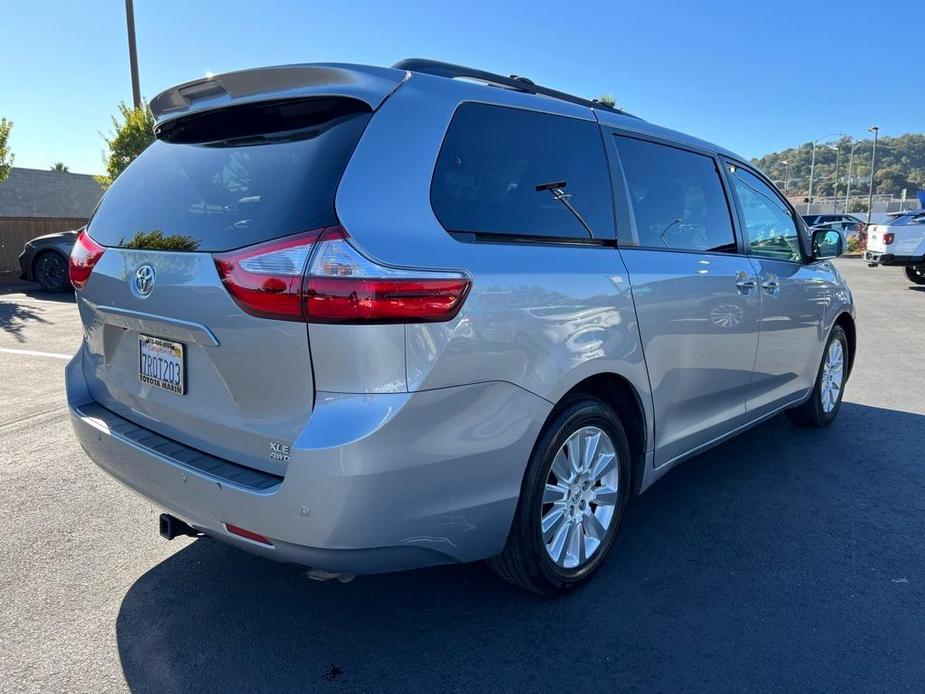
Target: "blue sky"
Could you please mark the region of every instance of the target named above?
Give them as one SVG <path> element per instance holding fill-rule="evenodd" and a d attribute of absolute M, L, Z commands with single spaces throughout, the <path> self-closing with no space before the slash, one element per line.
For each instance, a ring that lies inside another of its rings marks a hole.
<path fill-rule="evenodd" d="M 573 2 L 569 1 L 359 2 L 333 1 L 135 0 L 142 93 L 149 98 L 170 85 L 214 72 L 281 63 L 341 61 L 388 65 L 404 57 L 431 57 L 529 77 L 548 86 L 592 97 L 609 92 L 626 108 L 648 120 L 720 143 L 746 156 L 756 156 L 836 132 L 862 136 L 876 122 L 885 136 L 925 130 L 925 63 L 919 27 L 925 20 L 922 2 L 811 2 L 737 0 L 733 2 Z M 131 99 L 123 0 L 44 1 L 2 0 L 0 32 L 5 58 L 0 77 L 0 115 L 15 121 L 11 143 L 18 166 L 45 168 L 60 159 L 76 172 L 102 171 L 103 131 L 109 131 L 117 103 Z"/>

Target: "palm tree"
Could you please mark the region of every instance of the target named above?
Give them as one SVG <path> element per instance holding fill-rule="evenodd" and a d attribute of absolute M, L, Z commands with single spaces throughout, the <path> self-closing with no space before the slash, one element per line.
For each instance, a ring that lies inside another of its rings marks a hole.
<path fill-rule="evenodd" d="M 56 162 L 51 168 L 50 166 L 50 171 L 57 172 L 67 172 L 69 171 L 68 167 L 62 162 Z"/>

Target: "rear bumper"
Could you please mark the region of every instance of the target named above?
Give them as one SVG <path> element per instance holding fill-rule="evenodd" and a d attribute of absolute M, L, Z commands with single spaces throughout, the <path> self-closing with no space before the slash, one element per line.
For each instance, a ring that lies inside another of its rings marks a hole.
<path fill-rule="evenodd" d="M 865 251 L 863 259 L 872 265 L 896 265 L 901 266 L 925 264 L 925 256 L 900 256 L 890 253 L 884 253 L 873 251 Z"/>
<path fill-rule="evenodd" d="M 80 444 L 95 463 L 132 490 L 208 535 L 271 559 L 300 564 L 333 572 L 374 573 L 486 558 L 501 552 L 510 528 L 527 459 L 551 404 L 511 384 L 496 382 L 414 393 L 351 395 L 319 393 L 311 419 L 291 450 L 287 474 L 275 484 L 238 483 L 222 469 L 215 474 L 158 451 L 173 450 L 143 436 L 124 434 L 89 397 L 78 354 L 65 370 L 71 421 Z M 274 541 L 271 547 L 229 534 L 226 523 L 264 535 Z"/>

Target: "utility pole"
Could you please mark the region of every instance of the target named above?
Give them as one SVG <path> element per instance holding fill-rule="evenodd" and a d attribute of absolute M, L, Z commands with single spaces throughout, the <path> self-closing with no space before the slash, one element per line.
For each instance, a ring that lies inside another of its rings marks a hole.
<path fill-rule="evenodd" d="M 824 138 L 836 136 L 843 137 L 847 137 L 847 135 L 838 133 L 831 133 L 813 141 L 813 145 L 811 165 L 809 185 L 806 210 L 806 214 L 810 214 L 810 206 L 812 202 L 812 194 L 814 179 L 814 172 L 817 146 Z M 836 147 L 830 144 L 826 144 L 822 146 L 832 149 L 836 149 Z M 837 167 L 837 159 L 836 161 L 836 169 Z"/>
<path fill-rule="evenodd" d="M 868 131 L 873 132 L 875 136 L 872 152 L 870 177 L 869 194 L 867 219 L 867 223 L 869 226 L 871 222 L 872 206 L 872 201 L 876 160 L 876 152 L 878 139 L 879 127 L 877 126 L 871 126 Z"/>
<path fill-rule="evenodd" d="M 138 69 L 135 30 L 133 4 L 133 0 L 125 0 L 130 64 L 133 96 L 133 104 L 136 109 L 141 106 L 141 98 Z"/>
<path fill-rule="evenodd" d="M 846 214 L 849 212 L 849 205 L 851 185 L 851 180 L 853 165 L 853 158 L 855 150 L 864 142 L 858 141 L 853 144 L 850 150 L 846 192 L 845 199 L 844 210 Z"/>
<path fill-rule="evenodd" d="M 834 148 L 836 152 L 836 159 L 834 176 L 833 187 L 833 213 L 837 213 L 837 194 L 838 176 L 840 153 L 840 149 L 837 143 Z"/>
<path fill-rule="evenodd" d="M 812 194 L 814 175 L 815 160 L 816 156 L 817 141 L 813 141 L 813 145 L 810 176 L 806 209 L 807 216 L 810 212 L 810 208 L 812 201 Z"/>
<path fill-rule="evenodd" d="M 789 159 L 779 162 L 785 166 L 785 177 L 784 190 L 784 194 L 786 197 L 789 191 L 790 173 L 790 166 Z"/>

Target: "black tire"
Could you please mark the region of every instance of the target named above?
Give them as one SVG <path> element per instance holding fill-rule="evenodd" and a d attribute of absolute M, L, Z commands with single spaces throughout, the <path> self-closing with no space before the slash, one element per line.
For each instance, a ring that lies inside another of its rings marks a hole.
<path fill-rule="evenodd" d="M 595 398 L 582 396 L 561 405 L 558 411 L 546 425 L 535 446 L 527 467 L 515 516 L 506 545 L 502 553 L 488 562 L 492 569 L 504 579 L 529 591 L 544 595 L 553 595 L 569 591 L 586 581 L 603 562 L 619 531 L 629 494 L 631 457 L 626 434 L 619 418 L 609 406 Z M 543 495 L 554 459 L 568 437 L 579 429 L 593 425 L 602 430 L 610 439 L 619 464 L 618 485 L 613 515 L 599 546 L 584 563 L 570 569 L 559 567 L 547 553 L 540 526 L 543 509 Z"/>
<path fill-rule="evenodd" d="M 846 334 L 840 326 L 836 325 L 832 330 L 824 351 L 817 375 L 815 385 L 809 399 L 802 404 L 787 411 L 788 416 L 795 425 L 807 427 L 825 427 L 832 423 L 837 415 L 841 405 L 850 362 L 850 352 Z M 826 361 L 830 347 L 834 341 L 840 341 L 843 355 L 843 366 L 840 387 L 834 407 L 830 411 L 826 412 L 823 406 L 822 398 L 823 380 Z"/>
<path fill-rule="evenodd" d="M 71 286 L 68 275 L 68 263 L 64 256 L 55 251 L 46 251 L 37 257 L 33 264 L 33 277 L 44 291 L 58 293 L 70 290 Z"/>
<path fill-rule="evenodd" d="M 905 266 L 905 274 L 910 281 L 916 284 L 925 284 L 925 264 L 910 266 Z"/>

